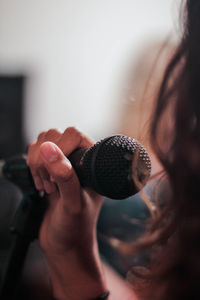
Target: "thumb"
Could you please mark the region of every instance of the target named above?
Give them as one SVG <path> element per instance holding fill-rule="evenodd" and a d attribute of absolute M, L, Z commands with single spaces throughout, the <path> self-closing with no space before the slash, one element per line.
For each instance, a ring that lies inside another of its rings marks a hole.
<path fill-rule="evenodd" d="M 80 184 L 75 172 L 69 160 L 65 156 L 59 147 L 55 144 L 51 142 L 44 142 L 40 147 L 40 155 L 43 161 L 44 165 L 50 176 L 54 181 L 58 187 L 60 195 L 65 204 L 71 208 L 69 209 L 74 211 L 79 212 L 81 205 L 80 200 L 81 202 L 80 191 Z"/>

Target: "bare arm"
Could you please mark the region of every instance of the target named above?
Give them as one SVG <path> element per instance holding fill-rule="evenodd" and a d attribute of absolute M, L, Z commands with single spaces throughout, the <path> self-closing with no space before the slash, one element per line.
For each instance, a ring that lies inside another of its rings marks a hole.
<path fill-rule="evenodd" d="M 29 148 L 27 162 L 31 170 L 37 190 L 45 190 L 48 195 L 48 206 L 40 230 L 40 244 L 47 260 L 51 281 L 54 297 L 60 300 L 85 300 L 94 299 L 107 291 L 111 287 L 109 282 L 110 274 L 107 281 L 105 277 L 97 246 L 96 229 L 96 225 L 103 198 L 89 189 L 82 189 L 76 174 L 69 161 L 66 157 L 78 147 L 91 147 L 94 142 L 74 128 L 68 128 L 63 134 L 54 129 L 40 134 L 36 142 L 32 143 Z M 134 295 L 129 297 L 129 293 L 131 289 L 124 289 L 123 300 L 135 300 Z M 117 285 L 120 285 L 123 291 L 123 285 L 122 281 L 117 280 Z M 113 290 L 113 297 L 108 299 L 118 300 L 115 295 Z M 116 285 L 112 279 L 113 286 Z"/>

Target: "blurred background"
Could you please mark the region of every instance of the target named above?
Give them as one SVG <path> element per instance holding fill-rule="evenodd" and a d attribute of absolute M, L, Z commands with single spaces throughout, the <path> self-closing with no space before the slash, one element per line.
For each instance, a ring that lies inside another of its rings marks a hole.
<path fill-rule="evenodd" d="M 6 121 L 7 125 L 1 124 L 1 137 L 5 135 L 5 131 L 12 125 L 15 119 L 20 118 L 22 122 L 17 121 L 18 127 L 22 126 L 22 133 L 25 143 L 35 139 L 40 131 L 52 128 L 64 129 L 68 126 L 75 126 L 95 138 L 101 137 L 115 132 L 126 131 L 124 108 L 127 104 L 123 93 L 127 86 L 126 78 L 137 63 L 143 61 L 140 55 L 148 56 L 148 60 L 155 59 L 155 54 L 160 45 L 170 36 L 170 42 L 176 40 L 178 30 L 177 23 L 177 13 L 180 0 L 147 0 L 143 1 L 133 0 L 45 0 L 0 0 L 0 63 L 1 87 L 1 96 L 0 109 L 7 110 Z M 16 134 L 13 134 L 12 145 L 19 140 Z M 141 80 L 146 78 L 145 67 L 143 63 L 142 67 L 144 76 Z M 1 123 L 3 118 L 1 111 Z"/>
<path fill-rule="evenodd" d="M 24 152 L 29 142 L 35 139 L 41 131 L 56 128 L 63 130 L 69 126 L 76 126 L 82 131 L 97 139 L 116 133 L 122 133 L 139 139 L 148 147 L 148 141 L 147 128 L 156 93 L 165 67 L 177 44 L 179 38 L 178 13 L 181 0 L 43 0 L 0 0 L 0 157 L 4 158 Z M 136 200 L 128 199 L 124 204 L 106 199 L 102 212 L 98 228 L 101 236 L 107 233 L 109 237 L 120 238 L 130 242 L 130 234 L 133 239 L 139 236 L 144 228 L 145 219 L 148 213 L 137 195 Z M 0 180 L 0 195 L 1 199 L 0 220 L 0 269 L 10 244 L 9 225 L 22 196 L 15 186 L 4 180 Z M 46 271 L 45 265 L 40 262 L 37 245 L 32 245 L 29 254 L 29 264 L 25 264 L 25 285 L 30 285 L 30 278 L 39 279 L 31 287 L 41 285 L 41 290 L 45 285 L 36 274 Z M 103 255 L 120 274 L 124 276 L 137 257 L 131 257 L 126 261 L 104 241 L 100 248 Z M 47 299 L 41 292 L 37 299 Z M 132 227 L 127 218 L 132 219 Z M 23 299 L 28 299 L 27 295 Z"/>

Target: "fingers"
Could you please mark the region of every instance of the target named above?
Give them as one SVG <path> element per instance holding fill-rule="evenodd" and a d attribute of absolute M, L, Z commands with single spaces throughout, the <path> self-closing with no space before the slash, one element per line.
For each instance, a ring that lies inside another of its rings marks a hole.
<path fill-rule="evenodd" d="M 29 146 L 27 163 L 31 170 L 31 171 L 35 185 L 38 190 L 45 190 L 49 194 L 55 192 L 57 186 L 57 182 L 47 167 L 44 163 L 44 157 L 41 158 L 42 153 L 40 147 L 42 144 L 48 141 L 52 142 L 58 146 L 67 157 L 70 154 L 76 149 L 82 147 L 87 148 L 91 147 L 94 143 L 94 141 L 86 136 L 74 127 L 70 127 L 65 130 L 63 134 L 57 129 L 50 129 L 49 131 L 40 133 L 36 142 L 33 143 Z"/>
<path fill-rule="evenodd" d="M 40 147 L 40 154 L 43 161 L 46 169 L 51 177 L 54 181 L 58 187 L 61 198 L 63 201 L 63 205 L 69 207 L 68 212 L 73 210 L 73 213 L 78 213 L 81 208 L 81 203 L 76 199 L 81 199 L 80 194 L 80 185 L 78 179 L 72 166 L 70 162 L 59 148 L 54 143 L 50 142 L 44 142 Z"/>
<path fill-rule="evenodd" d="M 83 147 L 84 148 L 89 148 L 94 145 L 95 141 L 85 135 L 77 129 L 74 127 L 68 127 L 61 136 L 57 144 L 64 154 L 67 156 L 72 153 L 75 149 Z"/>

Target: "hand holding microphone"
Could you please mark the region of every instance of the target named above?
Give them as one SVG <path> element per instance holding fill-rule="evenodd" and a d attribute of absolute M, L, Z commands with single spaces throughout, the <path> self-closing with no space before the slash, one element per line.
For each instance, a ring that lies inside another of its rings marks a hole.
<path fill-rule="evenodd" d="M 5 176 L 17 183 L 22 176 L 21 185 L 28 175 L 31 184 L 33 179 L 36 189 L 46 191 L 48 204 L 42 222 L 39 235 L 40 243 L 46 257 L 49 269 L 55 297 L 59 299 L 65 299 L 71 294 L 76 294 L 76 299 L 90 299 L 104 294 L 108 289 L 105 282 L 98 250 L 96 235 L 96 225 L 103 198 L 100 194 L 106 196 L 117 199 L 122 199 L 135 193 L 144 186 L 150 174 L 150 159 L 145 149 L 136 140 L 119 135 L 107 138 L 95 144 L 88 138 L 74 128 L 67 128 L 63 134 L 54 129 L 40 134 L 36 142 L 30 145 L 27 158 L 27 166 L 24 159 L 19 162 L 11 161 L 4 164 L 2 170 Z M 74 290 L 76 278 L 80 282 L 84 282 L 79 289 Z M 23 176 L 20 175 L 21 169 Z"/>
<path fill-rule="evenodd" d="M 151 169 L 151 164 L 149 156 L 145 148 L 139 142 L 132 138 L 121 135 L 114 135 L 101 140 L 91 147 L 80 147 L 75 141 L 79 148 L 75 150 L 67 157 L 75 170 L 80 182 L 83 187 L 89 187 L 100 194 L 115 199 L 124 199 L 138 192 L 144 186 L 150 175 Z M 31 187 L 32 180 L 27 164 L 31 167 L 32 175 L 37 189 L 44 190 L 48 193 L 54 192 L 56 188 L 51 179 L 47 171 L 42 165 L 42 161 L 38 157 L 39 152 L 35 145 L 39 145 L 45 141 L 44 134 L 47 141 L 51 141 L 53 136 L 56 143 L 61 144 L 61 149 L 67 147 L 63 141 L 72 130 L 78 134 L 76 129 L 68 128 L 63 135 L 56 130 L 51 130 L 45 133 L 40 134 L 38 141 L 30 146 L 29 153 L 34 153 L 33 157 L 29 158 L 26 165 L 25 157 L 12 158 L 7 161 L 2 163 L 2 170 L 3 175 L 21 187 L 26 188 Z M 51 145 L 55 151 L 54 155 L 56 155 L 56 150 L 55 145 Z"/>
<path fill-rule="evenodd" d="M 104 139 L 95 144 L 93 141 L 74 128 L 72 127 L 66 129 L 64 133 L 60 133 L 58 130 L 52 129 L 46 132 L 42 132 L 36 141 L 29 146 L 27 161 L 27 165 L 24 158 L 8 160 L 2 167 L 2 173 L 9 179 L 20 186 L 28 189 L 34 187 L 33 180 L 37 190 L 45 190 L 47 194 L 52 195 L 48 198 L 61 199 L 63 207 L 67 207 L 68 212 L 81 212 L 82 208 L 85 204 L 85 198 L 91 195 L 93 206 L 97 198 L 103 199 L 99 195 L 106 196 L 115 199 L 123 199 L 134 194 L 144 186 L 150 175 L 151 169 L 150 159 L 147 152 L 141 144 L 132 138 L 120 135 L 112 136 Z M 68 218 L 63 217 L 64 224 Z M 51 207 L 52 200 L 49 201 Z M 57 199 L 58 204 L 60 203 Z"/>
<path fill-rule="evenodd" d="M 54 215 L 53 229 L 58 224 L 62 224 L 63 228 L 71 228 L 68 222 L 70 218 L 66 216 L 66 212 L 71 216 L 75 214 L 88 215 L 87 223 L 91 220 L 96 222 L 102 199 L 101 195 L 116 199 L 124 199 L 136 193 L 144 186 L 150 175 L 151 169 L 150 159 L 146 150 L 140 143 L 133 139 L 122 135 L 111 136 L 100 141 L 96 144 L 90 139 L 74 128 L 72 127 L 66 129 L 63 134 L 54 129 L 41 133 L 36 142 L 30 144 L 27 159 L 27 165 L 24 159 L 8 161 L 2 168 L 4 175 L 15 182 L 27 186 L 33 186 L 32 178 L 37 190 L 45 190 L 49 197 L 49 206 L 46 214 L 50 214 Z M 69 246 L 70 242 L 64 243 L 63 242 L 67 235 L 61 230 L 57 232 L 63 232 L 63 239 L 60 238 L 60 244 Z M 56 239 L 60 236 L 55 234 Z M 55 230 L 51 230 L 51 235 L 54 231 Z"/>
<path fill-rule="evenodd" d="M 99 255 L 96 234 L 96 225 L 103 199 L 99 194 L 119 199 L 127 197 L 134 193 L 145 184 L 150 174 L 150 161 L 146 151 L 136 140 L 121 136 L 111 137 L 101 141 L 96 144 L 74 128 L 69 128 L 62 134 L 54 130 L 41 134 L 36 142 L 30 146 L 28 154 L 28 161 L 37 189 L 45 189 L 48 194 L 48 208 L 45 214 L 40 230 L 40 243 L 46 257 L 50 273 L 55 299 L 66 299 L 69 294 L 75 295 L 74 299 L 94 299 L 98 296 L 103 294 L 109 289 L 104 278 L 101 261 Z M 78 283 L 79 288 L 74 290 Z"/>
<path fill-rule="evenodd" d="M 66 129 L 63 134 L 54 129 L 41 133 L 36 141 L 29 146 L 27 165 L 24 158 L 16 159 L 14 158 L 6 162 L 2 167 L 3 174 L 9 179 L 20 186 L 29 189 L 34 186 L 33 181 L 37 190 L 45 190 L 49 197 L 49 208 L 53 208 L 59 207 L 59 213 L 52 211 L 57 220 L 53 226 L 62 222 L 64 228 L 68 218 L 65 215 L 65 209 L 73 214 L 81 213 L 83 208 L 89 206 L 86 210 L 89 214 L 90 210 L 89 207 L 95 207 L 100 202 L 95 199 L 103 199 L 99 195 L 106 196 L 115 199 L 124 199 L 136 193 L 144 186 L 150 175 L 151 169 L 150 159 L 146 150 L 141 144 L 132 138 L 121 135 L 112 136 L 104 139 L 95 144 L 93 141 L 74 128 L 72 127 Z M 96 217 L 100 209 L 94 209 Z M 68 223 L 67 228 L 71 228 Z M 92 205 L 87 205 L 91 202 Z M 51 198 L 55 199 L 53 202 Z"/>

